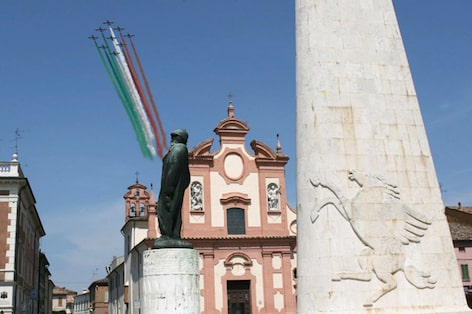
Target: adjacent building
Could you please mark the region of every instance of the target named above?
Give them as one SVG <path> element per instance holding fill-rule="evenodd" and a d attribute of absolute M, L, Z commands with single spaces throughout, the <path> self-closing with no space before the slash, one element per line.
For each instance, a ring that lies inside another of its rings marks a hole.
<path fill-rule="evenodd" d="M 460 269 L 463 285 L 469 307 L 472 307 L 472 283 L 470 270 L 472 270 L 472 207 L 463 206 L 459 202 L 457 206 L 446 206 L 445 211 L 449 225 L 455 253 L 459 269 Z"/>
<path fill-rule="evenodd" d="M 296 313 L 296 213 L 288 204 L 286 196 L 285 166 L 289 159 L 282 151 L 278 137 L 275 150 L 255 139 L 249 143 L 252 152 L 247 150 L 246 136 L 249 131 L 249 125 L 235 117 L 233 103 L 228 104 L 227 117 L 218 123 L 214 131 L 219 138 L 219 146 L 212 152 L 213 139 L 205 140 L 189 151 L 189 163 L 191 182 L 185 196 L 182 211 L 182 237 L 192 243 L 200 253 L 201 313 L 212 313 L 292 313 Z M 154 241 L 159 236 L 154 191 L 136 181 L 124 196 L 125 202 L 125 223 L 121 231 L 124 237 L 124 256 L 121 264 L 118 258 L 110 265 L 108 277 L 110 313 L 139 313 L 141 304 L 142 254 L 144 250 L 151 249 Z"/>
<path fill-rule="evenodd" d="M 90 294 L 88 290 L 84 289 L 82 292 L 74 297 L 74 301 L 73 312 L 75 314 L 90 314 L 91 307 L 90 298 Z"/>
<path fill-rule="evenodd" d="M 107 275 L 109 290 L 108 302 L 109 313 L 121 314 L 124 313 L 127 306 L 129 302 L 127 298 L 129 292 L 125 290 L 124 279 L 124 257 L 122 256 L 120 257 L 114 257 L 111 264 L 107 268 Z"/>
<path fill-rule="evenodd" d="M 38 298 L 38 302 L 39 306 L 38 309 L 40 314 L 48 314 L 52 312 L 51 305 L 53 284 L 50 278 L 51 274 L 49 270 L 49 262 L 46 256 L 43 252 L 40 252 L 39 261 L 39 281 Z"/>
<path fill-rule="evenodd" d="M 54 286 L 52 293 L 52 313 L 73 313 L 74 299 L 78 292 L 71 290 L 67 289 L 64 287 Z"/>
<path fill-rule="evenodd" d="M 104 279 L 100 279 L 93 282 L 89 287 L 89 294 L 90 302 L 89 306 L 90 312 L 88 313 L 97 314 L 108 314 L 108 298 L 109 292 L 108 281 L 105 277 Z"/>
<path fill-rule="evenodd" d="M 40 253 L 40 238 L 46 234 L 37 210 L 35 198 L 31 187 L 20 166 L 18 156 L 14 154 L 12 160 L 8 162 L 0 162 L 0 313 L 42 313 L 48 309 L 50 300 L 47 295 L 50 291 L 48 263 L 46 257 Z"/>

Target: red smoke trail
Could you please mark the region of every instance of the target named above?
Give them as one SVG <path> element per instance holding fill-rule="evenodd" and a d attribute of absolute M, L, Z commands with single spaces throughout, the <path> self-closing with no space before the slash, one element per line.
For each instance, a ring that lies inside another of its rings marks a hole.
<path fill-rule="evenodd" d="M 147 100 L 147 98 L 142 87 L 140 79 L 135 67 L 130 53 L 128 47 L 125 42 L 124 36 L 122 35 L 121 31 L 119 31 L 123 45 L 124 49 L 124 55 L 132 76 L 132 78 L 143 104 L 146 114 L 148 117 L 155 137 L 158 155 L 162 160 L 163 154 L 163 149 L 160 136 L 156 125 L 155 120 Z"/>
<path fill-rule="evenodd" d="M 162 134 L 163 141 L 162 141 L 164 149 L 168 149 L 167 145 L 165 141 L 166 135 L 159 116 L 156 105 L 151 92 L 143 69 L 140 60 L 138 56 L 133 42 L 130 36 L 129 38 L 130 42 L 136 59 L 142 76 L 146 87 L 147 93 L 149 96 L 149 100 L 150 98 L 153 107 L 152 108 L 158 122 L 159 127 L 161 136 Z"/>

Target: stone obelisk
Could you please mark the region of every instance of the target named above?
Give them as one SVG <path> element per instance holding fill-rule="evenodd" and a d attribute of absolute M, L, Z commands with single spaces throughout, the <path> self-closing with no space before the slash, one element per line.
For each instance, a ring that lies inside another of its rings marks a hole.
<path fill-rule="evenodd" d="M 329 313 L 355 314 L 360 313 L 470 313 L 466 304 L 432 158 L 417 98 L 394 10 L 392 0 L 296 0 L 297 181 L 298 232 L 297 301 L 298 314 Z"/>

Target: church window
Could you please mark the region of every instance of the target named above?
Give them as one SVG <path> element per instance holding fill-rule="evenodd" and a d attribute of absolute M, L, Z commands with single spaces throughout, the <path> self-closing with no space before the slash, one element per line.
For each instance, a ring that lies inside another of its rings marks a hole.
<path fill-rule="evenodd" d="M 245 214 L 243 209 L 239 208 L 229 208 L 227 211 L 227 224 L 228 234 L 244 234 L 246 233 L 245 228 Z"/>
<path fill-rule="evenodd" d="M 470 281 L 469 271 L 468 266 L 468 264 L 462 264 L 461 267 L 462 277 L 462 281 Z"/>
<path fill-rule="evenodd" d="M 126 253 L 126 254 L 130 254 L 129 253 L 131 250 L 131 240 L 130 235 L 127 235 L 125 243 Z"/>

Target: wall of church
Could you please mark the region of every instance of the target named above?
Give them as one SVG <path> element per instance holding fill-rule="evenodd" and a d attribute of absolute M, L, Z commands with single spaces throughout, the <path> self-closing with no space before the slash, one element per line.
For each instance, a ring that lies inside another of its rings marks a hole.
<path fill-rule="evenodd" d="M 220 313 L 228 313 L 229 295 L 227 288 L 228 282 L 241 281 L 249 281 L 249 292 L 248 299 L 252 313 L 261 313 L 259 312 L 273 313 L 281 311 L 285 313 L 295 312 L 295 303 L 294 299 L 295 289 L 295 282 L 293 276 L 293 266 L 291 257 L 289 253 L 273 252 L 266 252 L 262 255 L 260 249 L 251 249 L 245 248 L 239 251 L 225 250 L 215 250 L 210 262 L 205 265 L 213 265 L 212 274 L 207 276 L 208 270 L 202 269 L 201 283 L 202 295 L 205 297 L 202 300 L 202 313 L 213 313 L 212 308 Z M 209 295 L 209 287 L 213 288 L 213 296 Z M 213 306 L 210 301 L 214 302 Z"/>

